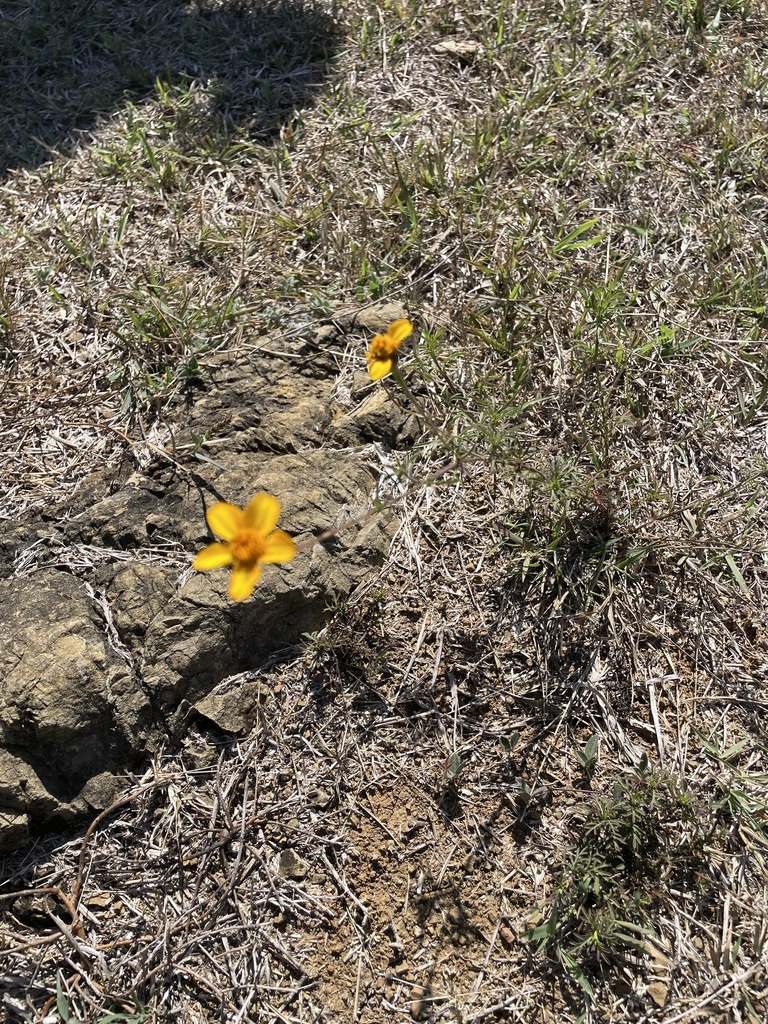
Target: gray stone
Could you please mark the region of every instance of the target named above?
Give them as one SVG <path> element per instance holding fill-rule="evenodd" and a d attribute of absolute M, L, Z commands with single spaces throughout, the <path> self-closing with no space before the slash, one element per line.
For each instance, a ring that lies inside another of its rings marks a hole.
<path fill-rule="evenodd" d="M 352 446 L 362 440 L 392 446 L 411 442 L 418 436 L 419 432 L 417 416 L 392 399 L 385 387 L 378 386 L 370 389 L 366 388 L 362 401 L 349 412 L 339 415 L 331 426 L 329 435 L 333 442 L 341 446 Z"/>
<path fill-rule="evenodd" d="M 336 322 L 340 324 L 346 329 L 356 329 L 364 332 L 375 333 L 384 333 L 394 321 L 408 318 L 408 314 L 405 308 L 398 303 L 391 302 L 361 307 L 360 309 L 347 311 L 335 317 Z"/>
<path fill-rule="evenodd" d="M 25 814 L 18 814 L 0 807 L 0 852 L 7 852 L 15 850 L 27 843 L 30 837 L 29 824 L 29 816 Z"/>
<path fill-rule="evenodd" d="M 108 772 L 104 772 L 89 779 L 79 794 L 79 798 L 85 801 L 89 809 L 98 812 L 104 811 L 115 803 L 125 788 L 125 778 Z"/>
<path fill-rule="evenodd" d="M 306 862 L 292 849 L 289 848 L 284 850 L 279 854 L 278 863 L 278 872 L 281 877 L 297 881 L 302 880 L 308 875 L 309 868 Z"/>
<path fill-rule="evenodd" d="M 256 680 L 236 676 L 224 692 L 218 686 L 217 691 L 204 697 L 195 704 L 192 710 L 200 718 L 224 732 L 236 734 L 244 734 L 252 731 L 261 720 L 261 706 L 264 696 L 261 684 Z"/>
<path fill-rule="evenodd" d="M 0 604 L 3 609 L 4 629 L 0 637 L 0 805 L 30 814 L 35 819 L 71 820 L 88 805 L 78 797 L 87 781 L 102 772 L 132 763 L 132 750 L 152 717 L 149 704 L 124 659 L 110 645 L 101 615 L 83 583 L 68 573 L 47 569 L 25 578 L 0 581 Z"/>

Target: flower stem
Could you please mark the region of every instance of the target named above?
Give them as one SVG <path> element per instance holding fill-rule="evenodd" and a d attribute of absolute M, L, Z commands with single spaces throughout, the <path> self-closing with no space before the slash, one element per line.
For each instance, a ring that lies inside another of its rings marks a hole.
<path fill-rule="evenodd" d="M 426 411 L 420 400 L 415 396 L 406 382 L 396 362 L 395 362 L 391 371 L 391 375 L 398 385 L 407 399 L 412 405 L 416 411 L 417 415 L 428 425 L 433 434 L 437 437 L 442 437 L 442 431 L 432 418 Z"/>

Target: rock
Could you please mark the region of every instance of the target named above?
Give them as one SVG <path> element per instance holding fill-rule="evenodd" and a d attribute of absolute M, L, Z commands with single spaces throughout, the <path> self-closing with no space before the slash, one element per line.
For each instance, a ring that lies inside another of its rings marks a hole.
<path fill-rule="evenodd" d="M 401 307 L 385 305 L 343 312 L 326 335 L 258 340 L 247 354 L 218 353 L 200 360 L 201 375 L 194 386 L 168 404 L 178 460 L 197 449 L 207 461 L 191 461 L 181 468 L 166 457 L 139 464 L 130 453 L 117 467 L 92 474 L 66 504 L 8 529 L 0 553 L 0 606 L 4 627 L 0 640 L 0 848 L 11 849 L 26 841 L 28 833 L 72 823 L 108 807 L 120 793 L 121 773 L 134 768 L 163 742 L 180 740 L 191 722 L 241 734 L 259 724 L 259 688 L 248 674 L 277 650 L 293 647 L 324 623 L 330 603 L 349 594 L 386 557 L 395 521 L 391 512 L 364 518 L 377 482 L 374 472 L 349 449 L 371 440 L 392 444 L 409 420 L 382 388 L 371 393 L 366 410 L 339 409 L 333 396 L 347 330 L 354 330 L 364 370 L 364 332 L 384 329 L 406 314 Z M 277 494 L 283 507 L 279 525 L 308 546 L 289 564 L 267 567 L 251 599 L 232 603 L 227 596 L 228 569 L 199 574 L 191 569 L 192 555 L 213 539 L 205 524 L 205 508 L 222 499 L 244 506 L 258 490 Z M 332 526 L 340 532 L 320 546 L 311 539 Z"/>
<path fill-rule="evenodd" d="M 57 801 L 48 791 L 32 767 L 25 761 L 8 750 L 0 749 L 0 813 L 9 818 L 20 812 L 28 821 L 30 815 L 44 818 L 50 816 L 57 806 Z M 7 843 L 7 837 L 3 834 L 2 841 Z"/>
<path fill-rule="evenodd" d="M 110 807 L 118 798 L 125 788 L 125 778 L 108 772 L 104 772 L 89 779 L 79 794 L 80 798 L 85 801 L 89 808 L 94 811 L 100 812 Z"/>
<path fill-rule="evenodd" d="M 416 985 L 411 988 L 411 1000 L 409 1006 L 410 1017 L 414 1020 L 420 1020 L 425 1009 L 424 1000 L 426 993 L 425 989 L 420 986 Z"/>
<path fill-rule="evenodd" d="M 0 773 L 0 806 L 39 819 L 55 818 L 59 823 L 69 823 L 90 806 L 80 793 L 93 776 L 133 764 L 135 747 L 145 738 L 150 716 L 149 704 L 125 660 L 111 647 L 99 612 L 83 584 L 67 573 L 45 569 L 31 577 L 0 581 L 0 605 L 3 609 L 4 630 L 0 636 Z"/>
<path fill-rule="evenodd" d="M 408 318 L 408 314 L 405 308 L 398 303 L 388 302 L 358 308 L 341 312 L 335 315 L 334 321 L 346 330 L 350 330 L 374 333 L 384 333 L 392 323 L 398 320 Z"/>
<path fill-rule="evenodd" d="M 219 755 L 216 747 L 202 736 L 194 734 L 186 737 L 183 753 L 183 760 L 185 765 L 190 771 L 203 772 L 210 770 L 218 763 Z"/>
<path fill-rule="evenodd" d="M 194 713 L 223 732 L 237 734 L 243 734 L 251 731 L 260 719 L 260 705 L 264 697 L 261 685 L 258 681 L 236 677 L 231 682 L 227 680 L 227 689 L 221 692 L 211 693 L 196 703 L 193 708 Z"/>
<path fill-rule="evenodd" d="M 327 810 L 332 804 L 335 796 L 330 791 L 319 788 L 312 788 L 306 792 L 306 797 L 308 804 L 321 810 Z"/>
<path fill-rule="evenodd" d="M 111 649 L 97 611 L 84 586 L 71 575 L 53 570 L 43 570 L 32 577 L 0 581 L 0 601 L 4 609 L 4 629 L 0 635 L 0 671 L 5 682 L 0 697 L 0 740 L 6 748 L 34 740 L 39 744 L 67 746 L 66 759 L 72 761 L 71 744 L 82 745 L 87 737 L 99 735 L 113 716 L 114 688 L 121 695 L 131 689 L 130 672 L 123 659 Z"/>
<path fill-rule="evenodd" d="M 465 915 L 461 907 L 453 903 L 448 909 L 446 915 L 448 922 L 458 929 L 465 924 Z"/>
<path fill-rule="evenodd" d="M 0 852 L 6 852 L 15 850 L 26 844 L 30 838 L 29 825 L 29 816 L 25 814 L 18 814 L 0 809 Z"/>
<path fill-rule="evenodd" d="M 279 854 L 278 863 L 278 873 L 281 877 L 296 881 L 304 879 L 308 875 L 309 868 L 306 862 L 292 849 L 289 848 L 284 850 Z"/>
<path fill-rule="evenodd" d="M 377 386 L 365 394 L 360 404 L 350 412 L 337 417 L 330 428 L 329 436 L 337 445 L 350 447 L 360 441 L 375 442 L 391 446 L 398 444 L 406 445 L 411 443 L 419 434 L 417 417 L 399 402 L 395 403 L 385 388 Z"/>
<path fill-rule="evenodd" d="M 60 910 L 51 894 L 35 895 L 27 893 L 13 899 L 10 905 L 14 916 L 33 927 L 39 928 L 51 924 L 51 914 Z"/>
<path fill-rule="evenodd" d="M 474 40 L 467 39 L 465 40 L 450 38 L 441 41 L 433 45 L 432 49 L 438 55 L 452 58 L 462 65 L 470 64 L 482 51 L 482 44 Z"/>
<path fill-rule="evenodd" d="M 167 716 L 172 716 L 183 699 L 194 705 L 225 677 L 257 667 L 270 653 L 296 644 L 303 635 L 322 626 L 329 602 L 350 592 L 371 568 L 382 561 L 389 544 L 391 518 L 385 515 L 343 532 L 324 545 L 316 545 L 285 566 L 266 566 L 259 586 L 250 600 L 233 604 L 227 596 L 229 570 L 191 574 L 150 625 L 144 638 L 141 667 L 142 679 L 154 703 Z M 302 542 L 333 525 L 339 527 L 363 513 L 376 480 L 359 460 L 321 450 L 297 455 L 275 456 L 261 472 L 248 455 L 230 458 L 231 469 L 214 475 L 217 494 L 226 494 L 233 503 L 244 505 L 257 490 L 280 495 L 284 502 L 280 525 Z M 201 532 L 196 548 L 202 547 L 209 538 Z M 173 718 L 173 733 L 178 732 L 180 722 Z"/>
<path fill-rule="evenodd" d="M 120 639 L 133 651 L 140 651 L 147 628 L 167 604 L 175 589 L 175 581 L 168 568 L 134 562 L 109 568 L 102 570 L 105 596 L 114 616 Z"/>
<path fill-rule="evenodd" d="M 303 449 L 320 446 L 332 417 L 335 378 L 319 373 L 312 357 L 320 354 L 303 346 L 304 350 L 289 364 L 288 373 L 282 360 L 271 357 L 254 360 L 219 353 L 203 360 L 204 389 L 191 408 L 184 413 L 178 441 L 181 445 L 194 443 L 194 437 L 206 438 L 205 454 L 218 461 L 233 453 L 260 451 L 269 454 L 294 453 Z M 309 369 L 312 380 L 303 375 Z"/>
<path fill-rule="evenodd" d="M 664 982 L 656 980 L 649 983 L 646 990 L 648 995 L 657 1007 L 662 1008 L 666 1006 L 668 999 L 668 987 Z"/>

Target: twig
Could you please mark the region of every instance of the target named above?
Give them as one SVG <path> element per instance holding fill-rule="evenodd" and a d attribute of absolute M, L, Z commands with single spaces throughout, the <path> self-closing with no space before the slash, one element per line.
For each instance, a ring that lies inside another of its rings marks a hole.
<path fill-rule="evenodd" d="M 76 907 L 81 897 L 84 880 L 84 869 L 89 840 L 102 821 L 108 817 L 118 809 L 131 803 L 138 797 L 164 785 L 173 780 L 174 776 L 164 776 L 140 787 L 139 789 L 120 798 L 100 813 L 90 824 L 83 838 L 78 864 L 78 869 L 72 895 L 72 903 Z"/>

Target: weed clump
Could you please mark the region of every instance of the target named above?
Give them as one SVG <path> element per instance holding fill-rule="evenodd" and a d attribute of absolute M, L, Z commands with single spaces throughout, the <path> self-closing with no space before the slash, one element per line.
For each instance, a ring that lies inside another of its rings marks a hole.
<path fill-rule="evenodd" d="M 573 841 L 554 870 L 552 898 L 547 907 L 534 913 L 533 924 L 524 937 L 534 951 L 544 955 L 544 971 L 563 974 L 590 1005 L 594 1003 L 599 982 L 606 982 L 630 961 L 636 971 L 654 943 L 664 946 L 655 924 L 664 912 L 670 892 L 676 892 L 680 901 L 691 900 L 705 919 L 713 892 L 719 888 L 718 864 L 735 851 L 734 844 L 744 850 L 744 829 L 763 846 L 767 842 L 745 779 L 732 773 L 717 782 L 715 801 L 685 780 L 649 767 L 645 757 L 640 766 L 627 776 L 616 780 L 609 794 L 595 794 L 589 802 Z"/>

